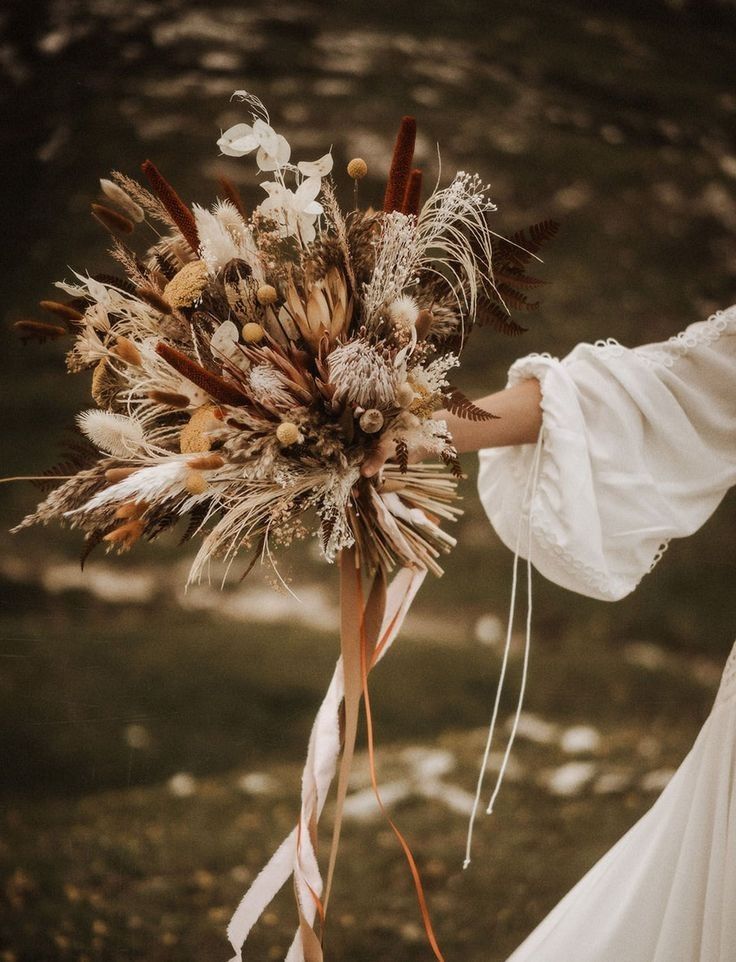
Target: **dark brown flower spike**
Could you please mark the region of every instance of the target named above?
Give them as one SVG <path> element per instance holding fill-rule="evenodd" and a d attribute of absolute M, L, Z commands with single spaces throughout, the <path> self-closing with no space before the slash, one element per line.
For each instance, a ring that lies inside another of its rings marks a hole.
<path fill-rule="evenodd" d="M 149 159 L 140 166 L 154 193 L 164 206 L 174 222 L 194 252 L 198 254 L 199 246 L 199 238 L 195 220 L 193 215 L 174 189 L 162 175 L 158 169 Z"/>
<path fill-rule="evenodd" d="M 98 222 L 108 230 L 114 233 L 118 233 L 129 234 L 133 232 L 134 226 L 133 222 L 128 218 L 112 209 L 100 204 L 94 203 L 91 206 L 92 214 Z"/>
<path fill-rule="evenodd" d="M 163 297 L 158 291 L 151 287 L 146 286 L 142 286 L 137 289 L 136 293 L 139 298 L 161 313 L 167 316 L 173 314 L 173 308 Z"/>
<path fill-rule="evenodd" d="M 422 183 L 422 173 L 421 169 L 416 168 L 411 171 L 405 192 L 401 210 L 405 214 L 418 215 L 420 206 Z"/>
<path fill-rule="evenodd" d="M 163 342 L 158 342 L 156 349 L 157 353 L 172 367 L 188 380 L 207 393 L 211 398 L 224 404 L 236 406 L 246 403 L 248 399 L 234 384 L 209 371 L 178 350 Z"/>
<path fill-rule="evenodd" d="M 22 341 L 35 340 L 42 343 L 48 340 L 54 340 L 69 333 L 67 328 L 63 326 L 30 320 L 22 320 L 14 323 L 14 327 L 19 333 Z"/>
<path fill-rule="evenodd" d="M 405 116 L 401 122 L 394 148 L 384 200 L 383 208 L 385 212 L 401 211 L 406 191 L 410 176 L 416 137 L 416 119 L 410 116 Z"/>
<path fill-rule="evenodd" d="M 43 300 L 38 303 L 41 308 L 49 313 L 53 314 L 65 321 L 69 326 L 75 322 L 83 319 L 83 314 L 71 305 L 49 300 Z"/>
<path fill-rule="evenodd" d="M 185 395 L 173 392 L 169 392 L 157 390 L 150 390 L 147 395 L 149 398 L 157 403 L 176 409 L 184 409 L 188 407 L 190 403 L 189 398 Z"/>
<path fill-rule="evenodd" d="M 217 178 L 224 197 L 233 204 L 243 218 L 247 219 L 245 208 L 239 191 L 236 185 L 228 178 L 223 175 Z"/>

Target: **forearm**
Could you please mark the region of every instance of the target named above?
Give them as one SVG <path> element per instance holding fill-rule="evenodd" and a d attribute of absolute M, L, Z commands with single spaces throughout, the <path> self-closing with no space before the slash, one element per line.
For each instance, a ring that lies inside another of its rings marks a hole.
<path fill-rule="evenodd" d="M 446 421 L 456 447 L 459 453 L 481 450 L 485 448 L 531 443 L 537 440 L 542 421 L 540 382 L 531 377 L 511 387 L 473 402 L 479 407 L 496 415 L 496 419 L 483 421 L 472 421 L 446 411 L 438 411 L 434 416 Z"/>

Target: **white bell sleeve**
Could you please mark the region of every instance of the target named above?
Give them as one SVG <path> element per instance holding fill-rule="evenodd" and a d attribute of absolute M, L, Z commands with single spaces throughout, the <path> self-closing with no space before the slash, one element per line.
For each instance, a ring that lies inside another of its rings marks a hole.
<path fill-rule="evenodd" d="M 533 354 L 516 362 L 509 371 L 509 385 L 534 376 L 541 384 L 543 421 L 537 467 L 534 444 L 480 451 L 479 494 L 486 513 L 503 542 L 514 551 L 519 542 L 523 558 L 531 545 L 531 562 L 546 577 L 568 589 L 603 600 L 617 600 L 628 594 L 658 561 L 669 539 L 690 535 L 706 521 L 736 479 L 736 305 L 692 326 L 667 342 L 628 349 L 612 341 L 578 345 L 564 360 Z"/>

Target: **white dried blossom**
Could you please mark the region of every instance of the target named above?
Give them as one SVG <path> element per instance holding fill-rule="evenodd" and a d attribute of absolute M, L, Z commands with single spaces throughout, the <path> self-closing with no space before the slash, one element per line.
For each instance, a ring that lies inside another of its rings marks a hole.
<path fill-rule="evenodd" d="M 388 314 L 391 320 L 397 327 L 410 330 L 415 326 L 419 311 L 416 301 L 410 295 L 402 295 L 391 302 L 388 306 Z"/>
<path fill-rule="evenodd" d="M 103 452 L 119 458 L 130 458 L 141 454 L 145 447 L 145 436 L 143 427 L 138 420 L 125 415 L 92 409 L 80 413 L 77 417 L 77 423 L 85 435 Z"/>

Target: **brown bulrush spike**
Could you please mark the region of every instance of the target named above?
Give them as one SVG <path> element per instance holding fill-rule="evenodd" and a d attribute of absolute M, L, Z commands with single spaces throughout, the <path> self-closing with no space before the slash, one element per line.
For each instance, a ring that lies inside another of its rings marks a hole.
<path fill-rule="evenodd" d="M 403 214 L 418 215 L 420 206 L 422 183 L 422 173 L 421 169 L 416 168 L 411 171 L 406 188 L 401 209 Z"/>
<path fill-rule="evenodd" d="M 68 322 L 75 322 L 83 319 L 83 314 L 70 305 L 55 301 L 49 300 L 43 300 L 39 302 L 39 306 L 44 310 L 55 315 Z"/>
<path fill-rule="evenodd" d="M 197 253 L 199 249 L 199 238 L 194 216 L 178 195 L 174 189 L 162 175 L 158 169 L 149 159 L 140 166 L 153 191 L 164 206 L 174 222 L 194 252 Z"/>
<path fill-rule="evenodd" d="M 94 203 L 91 206 L 92 214 L 98 222 L 108 230 L 115 233 L 131 234 L 134 229 L 134 224 L 130 219 L 112 209 L 100 204 Z"/>
<path fill-rule="evenodd" d="M 173 314 L 173 308 L 164 298 L 161 294 L 152 287 L 141 286 L 136 289 L 136 295 L 142 300 L 161 313 L 167 316 Z"/>
<path fill-rule="evenodd" d="M 28 338 L 29 339 L 35 338 L 40 340 L 53 339 L 66 335 L 69 333 L 66 327 L 32 320 L 22 320 L 14 323 L 14 327 L 19 333 L 22 339 Z"/>
<path fill-rule="evenodd" d="M 157 403 L 176 409 L 184 409 L 188 407 L 190 403 L 190 399 L 185 395 L 173 392 L 168 392 L 156 390 L 151 390 L 146 394 L 149 398 Z"/>
<path fill-rule="evenodd" d="M 233 204 L 245 221 L 247 218 L 245 208 L 239 191 L 236 185 L 228 178 L 220 175 L 217 179 L 225 198 Z"/>
<path fill-rule="evenodd" d="M 192 383 L 199 387 L 215 400 L 227 405 L 238 406 L 247 402 L 247 397 L 232 383 L 209 371 L 178 350 L 163 342 L 158 342 L 156 349 L 157 353 L 172 367 Z"/>
<path fill-rule="evenodd" d="M 401 122 L 394 149 L 383 206 L 384 212 L 401 211 L 405 195 L 410 176 L 416 137 L 416 119 L 410 116 L 404 116 Z"/>

